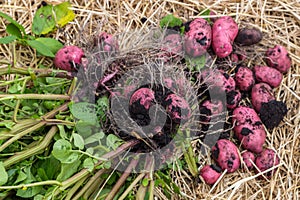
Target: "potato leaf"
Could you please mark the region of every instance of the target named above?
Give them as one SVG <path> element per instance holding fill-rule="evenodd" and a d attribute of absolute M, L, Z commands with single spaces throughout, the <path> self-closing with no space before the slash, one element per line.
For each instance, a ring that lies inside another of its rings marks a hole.
<path fill-rule="evenodd" d="M 57 180 L 59 181 L 63 181 L 67 179 L 73 175 L 73 174 L 77 172 L 78 167 L 80 166 L 81 162 L 80 160 L 77 160 L 73 163 L 62 163 L 61 167 L 61 171 L 59 175 L 57 176 Z"/>
<path fill-rule="evenodd" d="M 1 38 L 0 39 L 0 44 L 7 44 L 12 42 L 17 39 L 17 37 L 13 35 L 9 36 L 8 36 Z"/>
<path fill-rule="evenodd" d="M 71 143 L 66 140 L 62 139 L 60 139 L 56 141 L 53 146 L 52 155 L 62 163 L 71 163 L 75 162 L 78 158 L 78 154 L 76 153 L 71 152 L 72 148 L 72 147 Z"/>
<path fill-rule="evenodd" d="M 77 148 L 82 149 L 84 148 L 84 140 L 81 135 L 75 133 L 72 135 L 74 139 L 74 144 Z"/>
<path fill-rule="evenodd" d="M 4 167 L 3 162 L 0 162 L 0 175 L 1 173 L 0 178 L 0 185 L 4 185 L 8 180 L 8 175 Z"/>
<path fill-rule="evenodd" d="M 50 51 L 54 54 L 56 54 L 58 50 L 62 48 L 64 45 L 62 43 L 55 39 L 51 38 L 46 38 L 43 37 L 39 38 L 35 38 L 37 39 L 35 40 L 40 42 L 49 48 Z"/>
<path fill-rule="evenodd" d="M 178 18 L 177 19 L 174 15 L 170 14 L 166 16 L 161 19 L 160 23 L 160 27 L 163 28 L 169 27 L 172 28 L 178 26 L 180 26 L 178 27 L 182 26 L 182 20 Z"/>
<path fill-rule="evenodd" d="M 95 124 L 97 121 L 96 109 L 94 104 L 92 104 L 84 102 L 78 102 L 80 103 L 75 103 L 70 105 L 70 110 L 71 112 L 76 118 L 86 122 L 88 122 L 92 124 Z"/>
<path fill-rule="evenodd" d="M 22 38 L 22 34 L 20 30 L 17 26 L 12 23 L 11 23 L 9 24 L 8 24 L 6 28 L 6 32 L 10 34 L 11 35 L 16 36 L 18 38 Z"/>
<path fill-rule="evenodd" d="M 20 24 L 8 15 L 2 12 L 0 12 L 0 17 L 2 17 L 9 21 L 11 23 L 15 25 L 23 34 L 24 35 L 26 35 L 25 28 Z"/>
<path fill-rule="evenodd" d="M 32 24 L 32 32 L 37 35 L 46 34 L 52 31 L 55 27 L 56 23 L 55 24 L 55 19 L 53 13 L 53 6 L 51 5 L 45 5 L 47 6 L 43 6 L 37 10 L 34 16 Z"/>
<path fill-rule="evenodd" d="M 68 8 L 72 5 L 68 2 L 64 2 L 55 6 L 54 5 L 54 10 L 56 17 L 56 23 L 61 27 L 65 26 L 68 23 L 74 20 L 75 16 L 75 13 L 71 10 Z"/>
<path fill-rule="evenodd" d="M 38 52 L 43 55 L 46 56 L 54 58 L 55 56 L 48 47 L 41 42 L 36 40 L 28 40 L 26 41 L 29 46 L 37 50 L 37 52 Z"/>

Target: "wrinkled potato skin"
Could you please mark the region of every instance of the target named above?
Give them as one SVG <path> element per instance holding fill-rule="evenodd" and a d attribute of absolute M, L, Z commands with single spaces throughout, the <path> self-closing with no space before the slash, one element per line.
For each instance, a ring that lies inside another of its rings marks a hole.
<path fill-rule="evenodd" d="M 291 65 L 291 59 L 287 51 L 283 46 L 277 45 L 273 47 L 275 48 L 271 48 L 267 50 L 266 55 L 266 61 L 268 66 L 273 67 L 280 71 L 280 72 L 285 73 L 290 69 Z"/>
<path fill-rule="evenodd" d="M 281 72 L 274 68 L 273 68 L 266 66 L 255 66 L 253 70 L 257 81 L 260 82 L 266 83 L 271 86 L 275 88 L 279 86 L 280 85 L 283 78 L 283 76 Z"/>
<path fill-rule="evenodd" d="M 255 85 L 254 85 L 251 92 L 251 101 L 253 106 L 255 110 L 259 113 L 262 105 L 262 103 L 266 103 L 272 100 L 275 100 L 275 97 L 273 96 L 273 92 L 271 87 L 268 84 L 264 83 L 259 83 Z"/>

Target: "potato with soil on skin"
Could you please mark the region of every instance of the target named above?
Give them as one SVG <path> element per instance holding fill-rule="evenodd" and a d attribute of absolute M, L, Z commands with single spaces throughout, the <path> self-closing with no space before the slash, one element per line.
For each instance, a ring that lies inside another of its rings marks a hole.
<path fill-rule="evenodd" d="M 253 69 L 255 76 L 256 80 L 259 82 L 267 83 L 269 85 L 275 88 L 279 86 L 280 85 L 283 78 L 283 75 L 277 69 L 266 66 L 255 66 Z"/>
<path fill-rule="evenodd" d="M 184 99 L 175 94 L 171 94 L 166 97 L 165 101 L 167 105 L 167 112 L 175 122 L 181 122 L 181 120 L 188 120 L 191 115 L 191 109 L 187 101 Z"/>
<path fill-rule="evenodd" d="M 253 169 L 254 165 L 253 167 L 253 163 L 255 163 L 255 156 L 252 152 L 248 151 L 246 151 L 241 154 L 241 155 L 243 159 L 243 161 L 248 169 L 250 170 Z"/>
<path fill-rule="evenodd" d="M 194 19 L 192 22 L 191 21 L 187 27 L 184 38 L 185 38 L 184 43 L 184 47 L 186 54 L 192 57 L 195 57 L 203 55 L 211 45 L 211 37 L 212 39 L 211 27 L 208 22 L 204 19 L 200 18 L 196 18 L 198 19 Z"/>
<path fill-rule="evenodd" d="M 262 35 L 261 31 L 255 28 L 250 29 L 248 28 L 242 28 L 244 29 L 240 29 L 238 33 L 236 39 L 235 37 L 235 42 L 241 45 L 242 46 L 249 46 L 257 43 L 261 41 L 262 39 Z"/>
<path fill-rule="evenodd" d="M 222 171 L 220 167 L 216 165 L 207 165 L 203 167 L 200 171 L 200 176 L 202 177 L 206 184 L 212 185 L 217 182 L 217 181 L 220 177 L 222 175 Z"/>
<path fill-rule="evenodd" d="M 241 94 L 239 90 L 233 90 L 227 93 L 226 94 L 226 106 L 228 109 L 232 109 L 236 108 L 241 99 Z"/>
<path fill-rule="evenodd" d="M 290 69 L 291 65 L 291 59 L 287 51 L 283 46 L 277 45 L 273 47 L 275 48 L 271 48 L 267 50 L 266 55 L 266 61 L 268 66 L 275 68 L 281 72 L 284 73 L 288 71 Z"/>
<path fill-rule="evenodd" d="M 237 146 L 229 140 L 225 139 L 221 139 L 217 141 L 217 142 L 212 148 L 212 156 L 221 168 L 223 170 L 227 169 L 227 172 L 230 173 L 235 172 L 240 166 L 240 159 Z"/>
<path fill-rule="evenodd" d="M 201 113 L 200 120 L 202 122 L 208 122 L 212 119 L 211 118 L 221 114 L 224 110 L 224 108 L 223 104 L 221 100 L 217 100 L 213 99 L 215 100 L 206 100 L 201 104 L 200 109 L 200 115 Z"/>
<path fill-rule="evenodd" d="M 75 72 L 78 71 L 79 66 L 82 64 L 82 59 L 84 56 L 84 51 L 80 48 L 76 46 L 66 46 L 62 48 L 56 53 L 54 60 L 54 64 L 57 68 L 71 72 Z"/>
<path fill-rule="evenodd" d="M 238 26 L 231 16 L 223 16 L 216 20 L 212 28 L 212 47 L 215 53 L 219 58 L 223 58 L 226 57 L 231 54 L 232 50 L 233 50 L 232 46 L 233 42 L 236 37 L 238 33 Z"/>
<path fill-rule="evenodd" d="M 263 145 L 265 142 L 266 138 L 266 134 L 262 123 L 258 115 L 255 111 L 254 109 L 248 107 L 242 106 L 236 108 L 233 112 L 233 122 L 237 122 L 236 123 L 234 127 L 234 132 L 244 148 L 251 151 L 256 153 L 260 153 L 263 149 Z"/>
<path fill-rule="evenodd" d="M 251 93 L 251 101 L 253 106 L 255 110 L 259 113 L 262 105 L 262 103 L 266 103 L 272 100 L 275 100 L 272 89 L 268 84 L 264 83 L 258 83 L 253 86 Z"/>
<path fill-rule="evenodd" d="M 249 91 L 255 83 L 254 75 L 253 71 L 249 68 L 247 67 L 241 66 L 237 68 L 235 76 L 235 79 L 237 87 L 242 91 Z"/>
<path fill-rule="evenodd" d="M 258 168 L 261 172 L 266 171 L 266 170 L 271 168 L 279 164 L 279 158 L 274 150 L 270 149 L 266 148 L 268 149 L 264 149 L 257 157 L 255 161 L 255 163 Z M 268 178 L 271 178 L 274 173 L 275 173 L 276 169 L 275 169 L 263 174 Z"/>

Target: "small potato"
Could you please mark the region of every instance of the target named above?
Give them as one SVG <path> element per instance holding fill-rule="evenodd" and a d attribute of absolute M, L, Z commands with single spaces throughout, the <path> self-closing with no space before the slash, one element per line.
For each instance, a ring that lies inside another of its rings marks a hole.
<path fill-rule="evenodd" d="M 243 159 L 243 161 L 248 169 L 250 170 L 254 168 L 252 167 L 254 167 L 252 163 L 255 163 L 255 156 L 252 152 L 248 151 L 246 151 L 241 154 L 241 155 Z"/>
<path fill-rule="evenodd" d="M 254 124 L 261 121 L 258 115 L 255 110 L 249 107 L 244 106 L 240 106 L 236 108 L 235 108 L 233 112 L 233 120 L 236 120 L 236 124 L 237 126 L 245 124 L 245 123 Z"/>
<path fill-rule="evenodd" d="M 239 90 L 233 90 L 229 92 L 226 95 L 226 105 L 228 109 L 234 109 L 236 106 L 237 108 L 237 106 L 241 99 L 241 92 L 240 94 Z"/>
<path fill-rule="evenodd" d="M 266 61 L 268 65 L 268 66 L 276 68 L 278 70 L 283 73 L 287 72 L 290 69 L 291 65 L 291 59 L 287 51 L 283 46 L 277 45 L 273 47 L 275 48 L 271 48 L 267 50 L 266 55 Z"/>
<path fill-rule="evenodd" d="M 200 18 L 196 18 L 198 19 L 193 20 L 188 26 L 187 32 L 185 34 L 185 38 L 184 47 L 186 54 L 192 57 L 195 57 L 203 55 L 211 45 L 212 37 L 211 27 L 208 22 L 204 19 Z"/>
<path fill-rule="evenodd" d="M 240 29 L 236 38 L 235 37 L 235 42 L 241 45 L 242 46 L 249 46 L 257 43 L 261 41 L 262 37 L 262 35 L 261 31 L 255 28 L 250 29 L 246 28 L 242 28 L 244 29 Z"/>
<path fill-rule="evenodd" d="M 208 122 L 212 119 L 210 118 L 219 115 L 224 111 L 224 107 L 222 101 L 220 100 L 206 100 L 201 104 L 200 109 L 201 116 L 200 119 L 203 122 Z"/>
<path fill-rule="evenodd" d="M 253 72 L 250 68 L 242 66 L 238 68 L 236 73 L 235 75 L 235 79 L 237 87 L 242 91 L 249 91 L 255 83 L 255 80 Z"/>
<path fill-rule="evenodd" d="M 82 64 L 82 59 L 84 56 L 84 51 L 80 48 L 76 46 L 66 46 L 62 48 L 56 53 L 54 60 L 54 64 L 57 68 L 71 72 L 75 72 L 78 71 L 78 67 Z"/>
<path fill-rule="evenodd" d="M 215 183 L 220 177 L 222 173 L 222 172 L 221 168 L 216 165 L 207 165 L 203 167 L 200 171 L 200 176 L 204 179 L 205 183 L 211 185 Z"/>
<path fill-rule="evenodd" d="M 253 70 L 257 81 L 260 82 L 266 83 L 271 86 L 275 88 L 279 86 L 280 85 L 283 78 L 283 76 L 280 71 L 277 70 L 277 69 L 266 66 L 255 66 Z"/>
<path fill-rule="evenodd" d="M 264 83 L 259 83 L 255 85 L 254 85 L 251 92 L 251 98 L 252 104 L 255 110 L 259 113 L 262 105 L 264 103 L 266 103 L 272 100 L 275 100 L 272 89 L 268 84 Z"/>
<path fill-rule="evenodd" d="M 239 168 L 240 164 L 240 160 L 239 156 L 238 149 L 235 144 L 230 141 L 230 140 L 225 139 L 221 139 L 217 141 L 217 142 L 212 148 L 212 156 L 214 159 L 222 169 L 223 170 L 227 169 L 227 172 L 230 173 L 234 172 Z"/>
<path fill-rule="evenodd" d="M 233 49 L 232 46 L 233 42 L 236 37 L 238 33 L 238 26 L 231 16 L 224 16 L 219 18 L 218 18 L 213 25 L 212 30 L 212 47 L 215 53 L 219 58 L 223 58 L 226 57 L 231 54 Z"/>
<path fill-rule="evenodd" d="M 264 171 L 273 167 L 279 164 L 279 157 L 277 156 L 275 151 L 271 149 L 264 149 L 257 157 L 255 161 L 255 163 L 259 170 L 263 172 Z M 271 171 L 270 171 L 266 173 L 265 174 L 267 178 L 271 178 L 271 176 L 275 173 L 276 169 Z"/>

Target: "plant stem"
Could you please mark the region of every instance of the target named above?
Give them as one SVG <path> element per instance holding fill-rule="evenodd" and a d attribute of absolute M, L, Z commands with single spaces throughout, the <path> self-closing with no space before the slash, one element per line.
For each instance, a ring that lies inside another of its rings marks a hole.
<path fill-rule="evenodd" d="M 0 94 L 0 101 L 12 99 L 18 99 L 16 100 L 25 99 L 30 99 L 47 100 L 70 100 L 71 97 L 69 95 L 65 95 L 49 94 Z"/>
<path fill-rule="evenodd" d="M 112 200 L 121 187 L 125 182 L 128 177 L 131 173 L 134 168 L 135 168 L 138 163 L 139 159 L 132 158 L 131 162 L 129 164 L 124 172 L 115 184 L 112 189 L 109 193 L 105 199 L 106 200 Z"/>
<path fill-rule="evenodd" d="M 40 144 L 32 148 L 19 152 L 15 153 L 15 155 L 9 158 L 3 162 L 4 167 L 6 168 L 14 164 L 39 153 L 42 150 L 48 147 L 52 139 L 58 130 L 59 129 L 55 126 L 52 126 L 51 128 L 43 140 Z"/>
<path fill-rule="evenodd" d="M 76 200 L 80 198 L 91 186 L 96 180 L 100 178 L 101 175 L 107 171 L 106 169 L 102 169 L 100 170 L 91 178 L 90 179 L 84 186 L 76 195 L 76 196 L 72 198 L 72 200 Z"/>
<path fill-rule="evenodd" d="M 58 185 L 58 186 L 62 185 L 62 183 L 58 181 L 54 180 L 50 180 L 46 181 L 36 182 L 34 183 L 26 184 L 11 186 L 0 186 L 0 190 L 3 190 L 18 189 L 32 187 L 38 186 L 51 185 Z"/>
<path fill-rule="evenodd" d="M 189 145 L 187 150 L 188 151 L 184 152 L 184 158 L 192 175 L 195 177 L 198 175 L 197 164 L 196 166 L 195 156 L 193 151 L 191 145 Z M 183 147 L 181 148 L 184 148 L 184 144 Z"/>
<path fill-rule="evenodd" d="M 145 174 L 146 173 L 142 173 L 138 175 L 138 176 L 129 186 L 123 193 L 119 198 L 118 200 L 122 200 L 126 198 L 126 197 L 133 188 L 138 182 L 144 178 Z"/>
<path fill-rule="evenodd" d="M 72 197 L 80 187 L 83 183 L 88 177 L 87 175 L 86 177 L 85 177 L 76 183 L 73 188 L 69 190 L 67 196 L 63 199 L 66 200 L 75 200 L 75 198 L 72 198 Z"/>
<path fill-rule="evenodd" d="M 14 108 L 13 118 L 14 122 L 17 122 L 17 116 L 19 109 L 21 101 L 19 98 L 16 103 L 15 110 Z M 29 79 L 25 79 L 23 83 L 22 90 L 21 88 L 21 93 L 23 93 L 26 88 L 26 84 Z"/>

